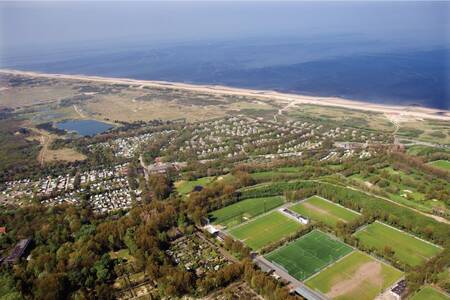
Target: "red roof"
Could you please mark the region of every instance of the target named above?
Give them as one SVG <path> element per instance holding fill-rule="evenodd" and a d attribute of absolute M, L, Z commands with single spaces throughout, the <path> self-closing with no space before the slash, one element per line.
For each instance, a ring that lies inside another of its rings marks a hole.
<path fill-rule="evenodd" d="M 0 227 L 0 234 L 5 233 L 6 233 L 6 227 Z"/>

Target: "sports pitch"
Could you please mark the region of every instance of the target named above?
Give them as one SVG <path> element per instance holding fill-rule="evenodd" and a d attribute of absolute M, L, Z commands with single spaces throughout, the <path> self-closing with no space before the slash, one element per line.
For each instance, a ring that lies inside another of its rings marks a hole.
<path fill-rule="evenodd" d="M 221 209 L 215 211 L 210 214 L 210 220 L 215 224 L 220 224 L 228 227 L 232 227 L 256 216 L 266 212 L 272 209 L 282 205 L 284 202 L 284 197 L 280 196 L 273 196 L 275 197 L 252 198 L 248 199 L 232 204 Z"/>
<path fill-rule="evenodd" d="M 372 257 L 359 251 L 355 251 L 306 281 L 305 283 L 312 288 L 321 292 L 331 299 L 348 300 L 353 299 L 366 300 L 373 299 L 385 289 L 395 283 L 403 276 L 402 272 L 388 265 L 376 260 Z"/>
<path fill-rule="evenodd" d="M 242 241 L 253 250 L 257 250 L 271 243 L 279 240 L 295 232 L 302 226 L 300 223 L 285 216 L 281 213 L 277 211 L 274 211 L 257 218 L 249 222 L 233 228 L 228 232 L 234 237 Z"/>
<path fill-rule="evenodd" d="M 429 286 L 428 286 L 421 288 L 419 292 L 415 293 L 410 299 L 411 300 L 420 300 L 424 299 L 431 300 L 450 300 L 450 297 L 449 297 L 445 294 Z"/>
<path fill-rule="evenodd" d="M 390 227 L 380 222 L 374 222 L 355 234 L 356 237 L 362 245 L 369 248 L 373 247 L 381 251 L 387 246 L 395 251 L 394 256 L 398 261 L 411 266 L 416 266 L 431 258 L 440 252 L 442 248 L 414 237 L 402 231 Z"/>
<path fill-rule="evenodd" d="M 440 168 L 444 170 L 450 171 L 450 161 L 446 160 L 438 160 L 428 163 L 431 165 L 435 167 Z"/>
<path fill-rule="evenodd" d="M 317 230 L 311 232 L 281 248 L 274 251 L 265 256 L 266 259 L 286 270 L 289 274 L 299 280 L 303 280 L 318 272 L 325 267 L 333 263 L 337 260 L 353 251 L 351 247 L 339 241 L 332 239 L 328 235 Z"/>
<path fill-rule="evenodd" d="M 330 226 L 335 227 L 338 221 L 346 223 L 356 219 L 359 217 L 359 214 L 351 210 L 345 208 L 326 200 L 316 196 L 312 196 L 306 200 L 294 205 L 290 207 L 291 210 L 314 220 L 320 221 Z"/>

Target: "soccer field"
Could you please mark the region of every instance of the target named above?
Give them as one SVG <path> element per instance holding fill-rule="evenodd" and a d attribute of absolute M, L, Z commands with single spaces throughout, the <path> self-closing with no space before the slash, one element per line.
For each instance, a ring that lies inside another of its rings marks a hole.
<path fill-rule="evenodd" d="M 229 227 L 231 227 L 241 223 L 249 219 L 266 212 L 272 209 L 282 205 L 284 202 L 284 197 L 280 196 L 273 196 L 275 197 L 252 198 L 240 201 L 213 212 L 209 216 L 210 220 L 215 224 L 220 224 Z"/>
<path fill-rule="evenodd" d="M 326 234 L 316 230 L 315 230 L 292 242 L 287 245 L 272 252 L 265 256 L 266 259 L 280 266 L 288 272 L 292 276 L 299 280 L 303 280 L 309 277 L 352 251 L 351 247 L 339 241 L 333 239 Z"/>
<path fill-rule="evenodd" d="M 424 299 L 431 300 L 450 300 L 450 297 L 449 297 L 443 293 L 440 292 L 429 286 L 428 286 L 421 288 L 421 290 L 413 295 L 410 299 L 411 300 L 420 300 Z"/>
<path fill-rule="evenodd" d="M 376 260 L 372 257 L 359 251 L 355 251 L 333 265 L 307 280 L 306 285 L 325 294 L 329 298 L 343 300 L 357 299 L 362 300 L 373 300 L 384 289 L 392 285 L 403 276 L 402 272 L 388 265 Z"/>
<path fill-rule="evenodd" d="M 358 218 L 359 214 L 355 212 L 345 208 L 326 200 L 316 196 L 313 196 L 300 203 L 294 205 L 290 207 L 291 210 L 314 220 L 320 221 L 330 226 L 335 227 L 338 221 L 345 222 L 343 223 L 349 222 Z"/>
<path fill-rule="evenodd" d="M 435 167 L 437 167 L 445 170 L 450 171 L 450 161 L 446 160 L 438 160 L 428 163 L 431 165 Z"/>
<path fill-rule="evenodd" d="M 302 226 L 300 223 L 285 216 L 281 213 L 277 211 L 273 211 L 256 219 L 233 228 L 229 232 L 229 234 L 243 242 L 253 250 L 257 250 L 271 243 L 279 240 L 295 232 Z"/>
<path fill-rule="evenodd" d="M 420 264 L 434 256 L 440 252 L 441 248 L 437 246 L 418 239 L 404 232 L 397 230 L 379 222 L 375 222 L 355 234 L 356 238 L 360 241 L 360 243 L 366 247 L 373 247 L 382 251 L 387 246 L 388 246 L 395 251 L 394 256 L 396 259 L 403 263 L 411 266 L 415 266 Z"/>

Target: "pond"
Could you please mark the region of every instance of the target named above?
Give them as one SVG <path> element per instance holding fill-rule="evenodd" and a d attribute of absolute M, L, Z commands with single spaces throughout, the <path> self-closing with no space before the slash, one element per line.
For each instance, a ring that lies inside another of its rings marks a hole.
<path fill-rule="evenodd" d="M 67 120 L 65 121 L 59 122 L 55 124 L 57 128 L 71 132 L 75 132 L 83 136 L 92 136 L 106 131 L 113 127 L 113 125 L 106 123 L 94 120 Z"/>

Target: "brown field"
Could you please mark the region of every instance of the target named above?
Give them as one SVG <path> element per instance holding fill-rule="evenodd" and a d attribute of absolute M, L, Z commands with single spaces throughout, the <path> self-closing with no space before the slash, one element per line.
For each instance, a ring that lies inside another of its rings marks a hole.
<path fill-rule="evenodd" d="M 37 134 L 30 138 L 38 141 L 41 143 L 42 147 L 37 158 L 40 164 L 43 165 L 50 162 L 57 161 L 67 161 L 71 162 L 76 161 L 80 161 L 86 159 L 85 155 L 82 154 L 71 148 L 65 148 L 54 150 L 48 148 L 52 142 L 57 136 L 49 133 L 43 130 L 36 129 L 34 128 L 30 128 Z"/>

